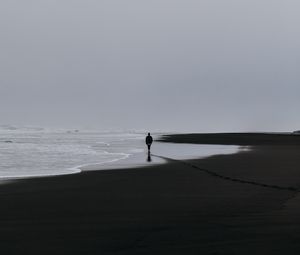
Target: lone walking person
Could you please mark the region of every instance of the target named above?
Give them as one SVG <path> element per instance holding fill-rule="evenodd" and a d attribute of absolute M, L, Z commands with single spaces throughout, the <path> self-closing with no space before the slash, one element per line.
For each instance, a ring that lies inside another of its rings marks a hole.
<path fill-rule="evenodd" d="M 153 141 L 153 139 L 151 135 L 150 134 L 149 132 L 147 137 L 146 135 L 145 143 L 146 142 L 148 148 L 148 152 L 150 152 L 150 148 Z"/>

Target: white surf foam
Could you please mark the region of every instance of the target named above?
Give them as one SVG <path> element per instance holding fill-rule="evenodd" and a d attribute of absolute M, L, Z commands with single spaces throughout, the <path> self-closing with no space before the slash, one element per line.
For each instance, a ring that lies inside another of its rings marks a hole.
<path fill-rule="evenodd" d="M 55 130 L 51 132 L 38 130 L 27 130 L 10 127 L 4 130 L 0 128 L 0 179 L 19 178 L 26 178 L 36 176 L 50 176 L 55 175 L 79 173 L 82 167 L 93 164 L 110 164 L 127 158 L 131 155 L 138 152 L 136 149 L 136 143 L 144 136 L 137 134 L 113 134 L 97 132 L 66 132 L 66 130 Z"/>

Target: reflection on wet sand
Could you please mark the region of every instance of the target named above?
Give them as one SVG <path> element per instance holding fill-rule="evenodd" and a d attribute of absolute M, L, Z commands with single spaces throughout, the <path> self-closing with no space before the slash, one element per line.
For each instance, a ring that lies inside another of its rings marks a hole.
<path fill-rule="evenodd" d="M 152 160 L 150 151 L 148 151 L 147 162 L 151 162 Z"/>

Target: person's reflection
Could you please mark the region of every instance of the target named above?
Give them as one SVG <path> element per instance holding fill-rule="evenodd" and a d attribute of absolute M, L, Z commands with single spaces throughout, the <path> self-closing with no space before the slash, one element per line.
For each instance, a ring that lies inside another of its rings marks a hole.
<path fill-rule="evenodd" d="M 150 151 L 148 151 L 148 153 L 147 162 L 151 162 L 152 160 Z"/>

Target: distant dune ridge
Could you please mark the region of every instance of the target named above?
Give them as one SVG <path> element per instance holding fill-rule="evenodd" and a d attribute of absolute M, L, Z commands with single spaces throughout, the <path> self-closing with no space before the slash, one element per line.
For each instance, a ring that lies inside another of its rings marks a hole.
<path fill-rule="evenodd" d="M 300 136 L 296 138 L 294 134 L 300 134 L 300 131 L 296 131 L 292 133 L 216 133 L 182 134 L 163 135 L 160 141 L 178 143 L 186 143 L 209 144 L 236 145 L 300 145 Z"/>

